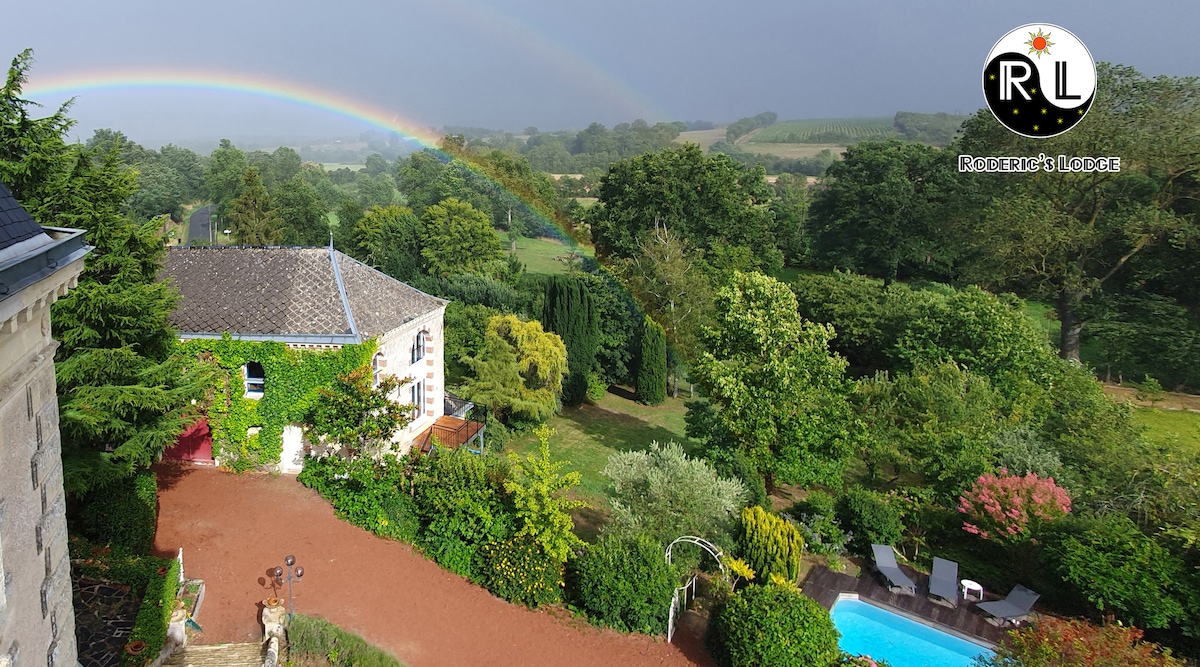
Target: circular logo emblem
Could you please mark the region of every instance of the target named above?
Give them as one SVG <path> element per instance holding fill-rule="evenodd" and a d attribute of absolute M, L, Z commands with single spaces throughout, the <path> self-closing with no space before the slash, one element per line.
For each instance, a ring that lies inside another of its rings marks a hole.
<path fill-rule="evenodd" d="M 1067 30 L 1051 24 L 1029 24 L 1014 29 L 1001 38 L 989 52 L 983 71 L 983 88 L 988 107 L 1000 123 L 1015 133 L 1032 138 L 1046 138 L 1062 134 L 1082 120 L 1093 101 L 1096 88 L 1096 69 L 1091 54 L 1080 40 Z"/>

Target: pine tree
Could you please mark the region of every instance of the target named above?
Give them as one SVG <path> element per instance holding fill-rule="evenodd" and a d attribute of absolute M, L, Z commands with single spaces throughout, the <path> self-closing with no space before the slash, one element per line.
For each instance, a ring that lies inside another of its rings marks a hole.
<path fill-rule="evenodd" d="M 242 193 L 232 203 L 231 210 L 226 217 L 230 221 L 235 242 L 240 245 L 257 246 L 277 245 L 283 238 L 284 234 L 283 224 L 277 213 L 272 210 L 270 198 L 256 168 L 249 168 L 244 172 Z"/>
<path fill-rule="evenodd" d="M 547 330 L 559 334 L 566 346 L 569 371 L 564 383 L 562 398 L 564 405 L 572 406 L 581 404 L 586 397 L 589 375 L 593 370 L 599 343 L 599 317 L 590 293 L 582 281 L 574 277 L 556 276 L 548 280 L 543 310 L 542 321 Z"/>
<path fill-rule="evenodd" d="M 638 401 L 650 405 L 659 405 L 665 400 L 666 390 L 666 343 L 663 328 L 646 315 L 642 337 L 641 350 L 638 367 L 636 393 Z"/>
<path fill-rule="evenodd" d="M 207 368 L 178 354 L 178 342 L 168 320 L 179 294 L 157 278 L 166 252 L 158 233 L 162 219 L 136 225 L 121 214 L 126 202 L 136 187 L 136 175 L 120 163 L 121 150 L 110 150 L 104 159 L 78 145 L 67 146 L 62 136 L 74 122 L 66 116 L 66 104 L 46 119 L 29 118 L 31 103 L 19 97 L 33 58 L 28 49 L 14 59 L 0 94 L 0 178 L 9 184 L 17 199 L 41 224 L 86 229 L 88 243 L 93 247 L 77 286 L 52 306 L 53 336 L 62 342 L 55 357 L 65 486 L 69 493 L 81 493 L 127 477 L 154 462 L 196 416 L 193 399 L 201 399 L 208 384 Z"/>

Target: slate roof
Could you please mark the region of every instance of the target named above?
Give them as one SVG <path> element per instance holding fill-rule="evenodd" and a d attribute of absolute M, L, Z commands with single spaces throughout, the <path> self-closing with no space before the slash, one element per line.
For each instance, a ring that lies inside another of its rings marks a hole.
<path fill-rule="evenodd" d="M 8 188 L 0 182 L 0 250 L 42 234 L 43 230 L 24 208 L 18 203 Z"/>
<path fill-rule="evenodd" d="M 170 321 L 183 333 L 218 335 L 226 332 L 285 340 L 290 336 L 300 337 L 323 336 L 353 337 L 361 341 L 387 332 L 445 305 L 445 301 L 425 294 L 334 250 L 338 271 L 335 272 L 329 248 L 238 247 L 170 247 L 163 275 L 173 279 L 183 298 Z"/>

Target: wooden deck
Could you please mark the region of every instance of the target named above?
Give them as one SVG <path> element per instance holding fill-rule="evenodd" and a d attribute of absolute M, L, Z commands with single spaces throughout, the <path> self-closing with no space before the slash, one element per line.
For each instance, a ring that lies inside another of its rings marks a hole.
<path fill-rule="evenodd" d="M 470 441 L 478 435 L 482 436 L 481 432 L 484 428 L 484 424 L 451 416 L 443 416 L 438 418 L 432 426 L 424 431 L 414 440 L 414 444 L 424 453 L 431 451 L 433 437 L 437 438 L 440 446 L 452 449 L 457 449 Z M 482 450 L 482 441 L 477 447 Z"/>
<path fill-rule="evenodd" d="M 859 578 L 834 572 L 823 566 L 815 567 L 804 582 L 803 591 L 827 609 L 831 609 L 841 593 L 856 593 L 862 599 L 886 606 L 949 628 L 961 634 L 993 644 L 998 643 L 1004 636 L 1008 628 L 1000 628 L 989 622 L 986 614 L 976 608 L 974 603 L 960 600 L 957 608 L 951 608 L 931 601 L 927 596 L 929 576 L 906 567 L 901 567 L 917 585 L 917 594 L 913 595 L 892 593 L 882 585 L 879 574 L 866 565 Z"/>

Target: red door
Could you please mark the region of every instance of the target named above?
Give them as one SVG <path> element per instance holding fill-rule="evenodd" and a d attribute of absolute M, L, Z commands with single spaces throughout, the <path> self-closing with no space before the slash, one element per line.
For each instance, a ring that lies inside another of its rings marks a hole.
<path fill-rule="evenodd" d="M 207 423 L 206 419 L 202 418 L 181 434 L 178 439 L 176 445 L 164 451 L 164 458 L 180 460 L 208 462 L 212 462 L 212 441 L 211 432 Z"/>

